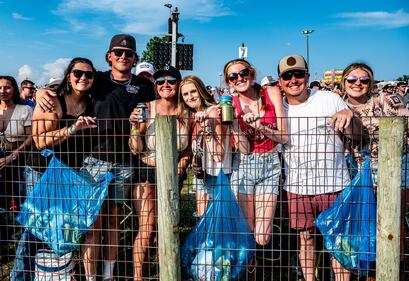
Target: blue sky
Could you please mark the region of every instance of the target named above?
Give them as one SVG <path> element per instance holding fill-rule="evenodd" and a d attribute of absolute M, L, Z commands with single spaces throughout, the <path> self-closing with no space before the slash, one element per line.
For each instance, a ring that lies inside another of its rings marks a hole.
<path fill-rule="evenodd" d="M 13 75 L 20 81 L 27 77 L 41 85 L 48 82 L 48 78 L 61 76 L 63 70 L 71 58 L 78 56 L 89 57 L 100 71 L 108 69 L 104 56 L 112 35 L 118 33 L 129 33 L 137 37 L 137 53 L 141 54 L 150 38 L 167 32 L 167 20 L 171 11 L 162 5 L 169 3 L 180 10 L 179 31 L 185 35 L 185 43 L 194 44 L 194 71 L 183 71 L 182 75 L 195 74 L 202 78 L 205 84 L 218 85 L 224 64 L 229 60 L 238 57 L 238 49 L 242 42 L 248 47 L 248 60 L 256 67 L 258 80 L 267 75 L 277 76 L 277 64 L 281 56 L 296 53 L 306 56 L 306 38 L 301 31 L 305 29 L 315 30 L 310 39 L 310 68 L 312 75 L 322 79 L 324 70 L 344 67 L 355 61 L 364 61 L 373 67 L 376 80 L 392 80 L 404 74 L 409 74 L 409 0 L 388 1 L 370 0 L 352 1 L 275 1 L 269 0 L 257 1 L 189 0 L 181 1 L 137 0 L 0 0 L 0 26 L 1 30 L 0 57 L 0 75 Z"/>

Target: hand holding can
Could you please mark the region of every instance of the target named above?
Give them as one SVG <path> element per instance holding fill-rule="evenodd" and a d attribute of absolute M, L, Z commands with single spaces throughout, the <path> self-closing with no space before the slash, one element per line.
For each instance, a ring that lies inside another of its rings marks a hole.
<path fill-rule="evenodd" d="M 142 123 L 147 122 L 148 114 L 147 115 L 148 111 L 147 113 L 147 107 L 145 103 L 139 103 L 137 104 L 137 108 L 140 112 L 140 115 L 138 121 L 138 123 Z"/>

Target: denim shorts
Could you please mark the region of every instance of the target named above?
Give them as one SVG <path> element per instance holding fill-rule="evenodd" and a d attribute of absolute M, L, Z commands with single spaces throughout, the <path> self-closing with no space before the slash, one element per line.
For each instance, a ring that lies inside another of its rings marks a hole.
<path fill-rule="evenodd" d="M 205 174 L 205 178 L 203 179 L 197 179 L 195 176 L 193 179 L 193 184 L 198 192 L 202 194 L 208 194 L 209 198 L 209 200 L 212 200 L 214 196 L 214 188 L 218 177 L 207 174 Z M 230 177 L 230 174 L 227 174 L 227 177 Z"/>
<path fill-rule="evenodd" d="M 42 175 L 43 174 L 39 172 L 34 169 L 30 166 L 25 166 L 23 173 L 25 181 L 26 193 L 27 194 L 28 194 L 33 191 L 35 183 L 39 181 Z"/>
<path fill-rule="evenodd" d="M 97 180 L 108 172 L 112 172 L 114 176 L 113 182 L 111 184 L 108 189 L 108 199 L 116 203 L 124 203 L 130 199 L 130 187 L 131 181 L 133 174 L 133 170 L 131 167 L 121 164 L 108 162 L 89 156 L 84 159 L 83 164 L 80 170 L 80 173 L 85 176 L 91 176 L 95 180 Z"/>
<path fill-rule="evenodd" d="M 281 165 L 278 152 L 274 151 L 265 155 L 261 155 L 256 153 L 248 154 L 240 154 L 240 159 L 236 159 L 235 161 L 240 161 L 237 163 L 233 163 L 233 172 L 231 178 L 231 183 L 233 191 L 237 193 L 258 195 L 261 194 L 272 194 L 279 195 L 279 184 L 281 172 Z"/>

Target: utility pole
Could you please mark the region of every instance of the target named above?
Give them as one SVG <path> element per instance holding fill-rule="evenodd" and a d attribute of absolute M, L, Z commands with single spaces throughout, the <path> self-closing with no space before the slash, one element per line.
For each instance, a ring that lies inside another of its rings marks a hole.
<path fill-rule="evenodd" d="M 310 69 L 309 58 L 309 35 L 315 31 L 313 30 L 304 30 L 301 32 L 305 35 L 306 35 L 307 51 L 307 64 Z"/>
<path fill-rule="evenodd" d="M 176 67 L 176 58 L 177 48 L 178 30 L 178 26 L 179 12 L 177 7 L 176 7 L 172 10 L 171 11 L 172 5 L 170 4 L 165 4 L 164 6 L 170 9 L 171 13 L 170 19 L 171 23 L 171 32 L 172 30 L 171 37 L 171 66 Z"/>

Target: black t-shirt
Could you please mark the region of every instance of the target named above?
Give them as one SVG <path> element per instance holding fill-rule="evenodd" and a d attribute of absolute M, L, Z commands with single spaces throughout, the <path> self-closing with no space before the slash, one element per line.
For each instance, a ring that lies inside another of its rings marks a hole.
<path fill-rule="evenodd" d="M 70 136 L 63 142 L 58 145 L 53 147 L 53 149 L 58 157 L 65 162 L 68 166 L 77 168 L 81 167 L 83 157 L 91 152 L 91 146 L 93 142 L 92 140 L 93 138 L 91 129 L 86 129 L 82 130 L 78 130 L 75 135 Z M 58 127 L 59 129 L 73 125 L 79 117 L 72 116 L 67 114 L 67 109 L 65 99 L 63 95 L 59 97 L 59 98 L 63 113 L 62 118 L 58 122 Z M 86 109 L 80 116 L 88 116 L 92 117 L 95 116 L 93 104 L 90 97 L 86 96 L 85 99 L 87 104 Z"/>
<path fill-rule="evenodd" d="M 122 84 L 116 83 L 111 80 L 110 71 L 96 73 L 94 84 L 95 89 L 93 98 L 95 102 L 94 107 L 95 115 L 97 118 L 97 127 L 94 132 L 98 139 L 94 144 L 92 151 L 92 156 L 108 162 L 130 164 L 130 151 L 128 145 L 128 141 L 130 130 L 129 116 L 138 103 L 144 103 L 149 102 L 155 99 L 155 95 L 153 83 L 145 78 L 133 75 L 129 83 Z"/>

